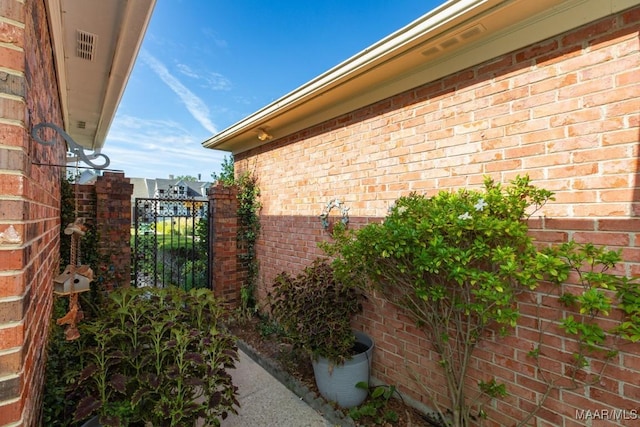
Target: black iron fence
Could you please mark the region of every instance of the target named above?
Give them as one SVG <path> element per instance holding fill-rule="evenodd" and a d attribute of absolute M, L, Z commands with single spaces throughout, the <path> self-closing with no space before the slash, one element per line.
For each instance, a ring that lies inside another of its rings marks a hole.
<path fill-rule="evenodd" d="M 135 201 L 132 243 L 132 285 L 137 287 L 148 286 L 160 287 L 169 286 L 177 286 L 187 290 L 196 287 L 211 287 L 209 269 L 211 263 L 209 245 L 209 220 L 210 214 L 209 201 L 190 198 L 163 199 L 137 198 Z"/>

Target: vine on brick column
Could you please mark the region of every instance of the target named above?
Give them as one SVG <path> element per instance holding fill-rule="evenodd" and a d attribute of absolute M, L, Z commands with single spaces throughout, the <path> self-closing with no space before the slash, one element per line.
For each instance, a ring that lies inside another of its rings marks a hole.
<path fill-rule="evenodd" d="M 95 202 L 89 209 L 94 210 L 84 214 L 88 220 L 85 224 L 87 228 L 85 235 L 80 242 L 80 255 L 83 263 L 89 265 L 94 272 L 97 272 L 100 261 L 100 257 L 98 254 L 98 247 L 99 237 L 96 229 L 95 214 Z M 61 180 L 61 224 L 60 235 L 64 235 L 64 229 L 68 224 L 73 223 L 76 218 L 75 205 L 76 196 L 74 192 L 73 184 L 75 177 L 71 174 Z M 59 264 L 62 271 L 65 267 L 70 257 L 71 245 L 70 239 L 60 239 L 60 257 Z"/>
<path fill-rule="evenodd" d="M 226 156 L 222 163 L 222 170 L 220 174 L 212 174 L 213 180 L 225 186 L 238 186 L 238 217 L 239 221 L 238 242 L 238 247 L 243 249 L 239 254 L 240 260 L 247 273 L 241 287 L 241 315 L 249 316 L 255 313 L 257 309 L 255 294 L 256 282 L 258 274 L 258 266 L 255 248 L 260 229 L 259 212 L 262 206 L 258 199 L 260 195 L 260 190 L 257 184 L 257 178 L 254 174 L 247 171 L 236 177 L 234 167 L 234 156 Z"/>
<path fill-rule="evenodd" d="M 255 291 L 258 274 L 258 266 L 255 247 L 260 230 L 259 213 L 262 204 L 258 201 L 260 194 L 260 190 L 257 184 L 257 177 L 250 172 L 246 172 L 236 179 L 236 184 L 239 188 L 238 195 L 238 216 L 240 225 L 238 233 L 238 240 L 240 247 L 246 249 L 239 256 L 243 265 L 247 271 L 247 275 L 241 287 L 241 311 L 243 315 L 252 315 L 257 309 L 257 304 L 255 296 Z"/>

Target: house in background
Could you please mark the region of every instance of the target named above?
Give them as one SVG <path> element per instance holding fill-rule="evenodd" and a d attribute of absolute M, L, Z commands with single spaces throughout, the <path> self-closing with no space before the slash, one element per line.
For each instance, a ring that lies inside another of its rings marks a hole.
<path fill-rule="evenodd" d="M 133 192 L 131 197 L 132 225 L 137 221 L 151 222 L 160 215 L 162 217 L 190 217 L 203 218 L 207 212 L 205 203 L 183 203 L 175 202 L 181 200 L 199 202 L 208 202 L 208 189 L 212 186 L 210 182 L 175 179 L 171 175 L 169 179 L 129 178 L 133 188 Z M 160 206 L 148 207 L 148 199 L 153 199 L 170 201 L 175 203 L 164 203 Z M 155 210 L 163 208 L 163 212 Z M 141 209 L 137 214 L 135 209 Z"/>
<path fill-rule="evenodd" d="M 169 179 L 155 178 L 157 179 L 141 178 L 129 178 L 134 187 L 133 198 L 192 198 L 196 200 L 207 200 L 207 191 L 211 186 L 211 182 L 197 181 L 192 181 L 180 179 L 174 179 L 171 175 Z"/>
<path fill-rule="evenodd" d="M 66 131 L 76 142 L 89 151 L 100 152 L 124 90 L 155 4 L 155 0 L 3 0 L 0 6 L 0 142 L 0 426 L 41 426 L 41 404 L 47 344 L 53 297 L 53 282 L 59 271 L 61 179 L 65 169 L 58 166 L 67 163 L 67 152 L 63 139 L 51 129 L 42 129 L 41 139 L 57 143 L 47 146 L 37 142 L 30 136 L 35 125 L 50 123 Z"/>
<path fill-rule="evenodd" d="M 537 241 L 553 244 L 571 239 L 621 250 L 625 261 L 620 270 L 630 276 L 640 276 L 640 186 L 639 143 L 640 119 L 640 0 L 451 0 L 344 62 L 205 141 L 203 146 L 233 152 L 237 174 L 250 171 L 256 175 L 261 190 L 260 235 L 256 248 L 259 265 L 258 304 L 266 303 L 271 282 L 283 270 L 295 274 L 322 253 L 316 243 L 330 239 L 319 217 L 329 201 L 339 199 L 349 211 L 350 227 L 381 220 L 398 197 L 414 192 L 432 195 L 439 191 L 481 187 L 486 175 L 503 184 L 520 175 L 529 174 L 535 185 L 553 191 L 556 197 L 529 226 Z M 447 406 L 449 401 L 436 354 L 407 316 L 379 298 L 371 298 L 356 324 L 376 340 L 372 374 L 383 383 L 395 385 L 408 401 L 422 407 Z M 522 420 L 544 395 L 545 381 L 529 352 L 538 347 L 533 330 L 520 325 L 508 339 L 480 344 L 469 373 L 468 386 L 494 377 L 506 386 L 509 396 L 487 405 L 488 425 L 511 426 Z M 536 417 L 536 426 L 583 425 L 576 417 L 580 410 L 632 411 L 640 407 L 640 344 L 625 346 L 597 385 L 552 393 Z M 553 335 L 554 345 L 546 347 L 542 356 L 545 369 L 571 370 L 570 339 Z M 537 320 L 524 314 L 523 325 L 533 325 Z M 619 425 L 614 419 L 598 421 L 599 425 Z"/>

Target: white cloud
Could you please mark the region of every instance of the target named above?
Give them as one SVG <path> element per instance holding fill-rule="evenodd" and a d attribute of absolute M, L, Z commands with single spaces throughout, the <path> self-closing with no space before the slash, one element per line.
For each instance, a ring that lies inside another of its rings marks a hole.
<path fill-rule="evenodd" d="M 179 98 L 193 117 L 208 131 L 212 134 L 217 134 L 217 128 L 209 118 L 209 110 L 206 104 L 175 77 L 169 71 L 166 67 L 146 50 L 141 50 L 141 58 L 158 76 Z"/>
<path fill-rule="evenodd" d="M 180 72 L 186 76 L 198 79 L 201 77 L 193 71 L 188 65 L 184 64 L 177 64 L 177 67 Z"/>
<path fill-rule="evenodd" d="M 175 121 L 146 120 L 126 115 L 117 115 L 110 130 L 104 152 L 111 160 L 111 168 L 124 170 L 126 175 L 130 177 L 165 178 L 169 175 L 189 175 L 196 176 L 201 175 L 203 180 L 210 180 L 212 172 L 219 172 L 221 168 L 221 162 L 227 153 L 215 150 L 206 149 L 200 144 L 204 139 L 194 135 Z"/>
<path fill-rule="evenodd" d="M 203 73 L 196 72 L 192 68 L 185 64 L 177 64 L 178 70 L 185 76 L 204 82 L 203 87 L 213 90 L 231 90 L 231 81 L 221 74 L 207 71 Z"/>
<path fill-rule="evenodd" d="M 213 90 L 230 90 L 232 85 L 228 79 L 222 75 L 218 73 L 210 72 L 204 78 L 206 82 L 208 87 Z"/>
<path fill-rule="evenodd" d="M 212 29 L 208 28 L 203 28 L 202 31 L 203 35 L 207 38 L 211 40 L 217 47 L 222 48 L 227 48 L 228 44 L 226 40 L 219 38 L 218 36 Z"/>

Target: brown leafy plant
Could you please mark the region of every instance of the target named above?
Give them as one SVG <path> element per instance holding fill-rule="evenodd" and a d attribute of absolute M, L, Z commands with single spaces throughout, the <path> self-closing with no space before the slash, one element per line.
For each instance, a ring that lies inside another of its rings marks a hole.
<path fill-rule="evenodd" d="M 276 277 L 272 294 L 272 315 L 287 333 L 293 343 L 307 352 L 314 358 L 323 357 L 334 363 L 342 363 L 351 356 L 355 340 L 351 324 L 352 317 L 361 311 L 360 293 L 354 288 L 346 285 L 335 278 L 331 265 L 325 259 L 317 259 L 295 278 L 284 272 Z"/>

